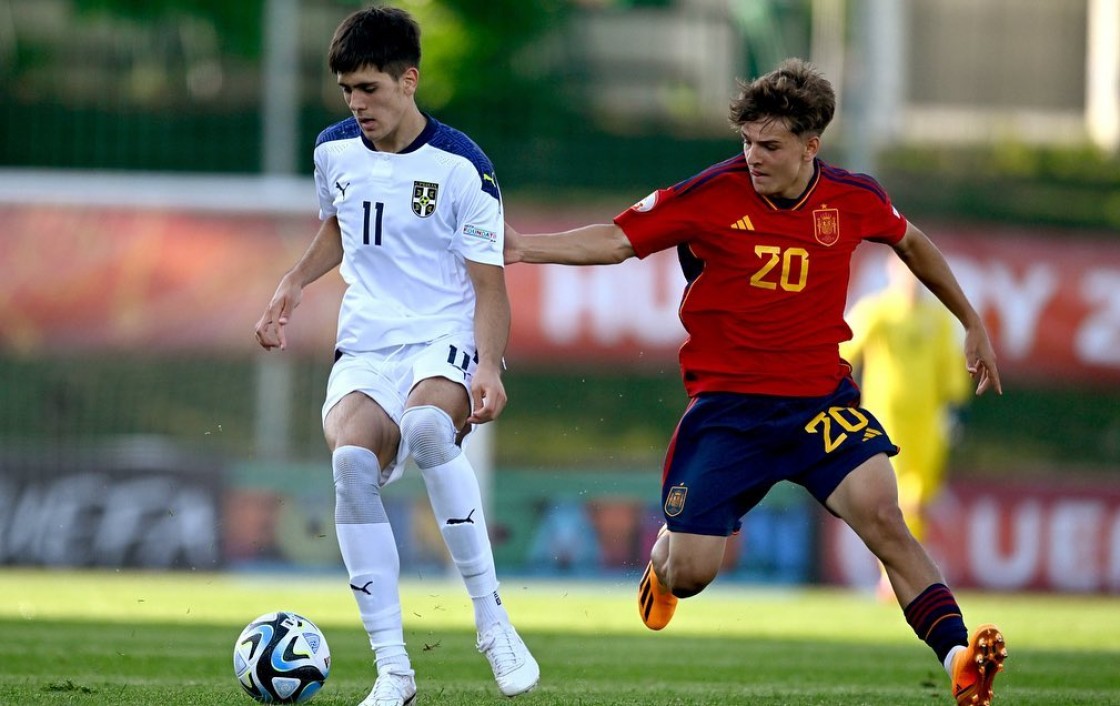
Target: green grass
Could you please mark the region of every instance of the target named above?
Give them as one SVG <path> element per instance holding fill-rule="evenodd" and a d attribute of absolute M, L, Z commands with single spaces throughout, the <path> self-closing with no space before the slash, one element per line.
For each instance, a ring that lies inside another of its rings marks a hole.
<path fill-rule="evenodd" d="M 631 582 L 562 584 L 511 579 L 502 584 L 505 602 L 542 665 L 540 687 L 516 702 L 521 706 L 722 706 L 732 704 L 799 706 L 897 706 L 950 704 L 945 676 L 928 649 L 911 634 L 897 609 L 856 593 L 823 589 L 766 590 L 719 586 L 683 603 L 673 624 L 661 633 L 648 633 L 637 621 Z M 188 574 L 3 570 L 0 575 L 0 705 L 42 704 L 189 705 L 251 705 L 232 675 L 232 643 L 244 624 L 261 613 L 278 609 L 296 610 L 316 621 L 327 635 L 334 662 L 326 688 L 310 702 L 321 706 L 353 706 L 366 695 L 373 677 L 369 648 L 343 577 L 308 578 Z M 995 621 L 1006 631 L 1011 656 L 997 684 L 997 706 L 1120 704 L 1120 600 L 1113 598 L 964 594 L 959 597 L 970 622 Z M 497 692 L 484 659 L 474 650 L 469 605 L 458 581 L 410 578 L 402 588 L 407 634 L 420 689 L 418 705 L 469 706 L 510 703 Z"/>

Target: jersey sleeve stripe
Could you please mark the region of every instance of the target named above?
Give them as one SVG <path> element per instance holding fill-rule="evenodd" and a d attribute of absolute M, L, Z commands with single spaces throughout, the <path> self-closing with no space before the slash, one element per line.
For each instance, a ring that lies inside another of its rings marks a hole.
<path fill-rule="evenodd" d="M 359 126 L 355 118 L 351 117 L 334 124 L 321 131 L 317 138 L 315 145 L 316 148 L 325 143 L 338 140 L 351 139 L 357 137 L 361 134 Z"/>
<path fill-rule="evenodd" d="M 822 173 L 830 180 L 870 191 L 884 203 L 890 203 L 886 192 L 875 179 L 865 174 L 852 173 L 826 164 L 822 164 Z"/>
<path fill-rule="evenodd" d="M 469 161 L 477 170 L 481 184 L 481 190 L 501 202 L 500 194 L 496 180 L 496 175 L 491 161 L 483 151 L 470 137 L 458 130 L 437 121 L 429 116 L 429 123 L 438 126 L 429 143 L 432 147 L 461 157 Z"/>
<path fill-rule="evenodd" d="M 694 189 L 723 174 L 747 171 L 744 154 L 740 153 L 735 156 L 709 167 L 698 174 L 674 185 L 671 189 L 682 194 Z"/>

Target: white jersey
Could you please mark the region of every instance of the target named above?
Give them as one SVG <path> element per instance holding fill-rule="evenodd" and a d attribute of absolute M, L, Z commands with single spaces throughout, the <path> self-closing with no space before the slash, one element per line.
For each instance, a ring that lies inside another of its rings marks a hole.
<path fill-rule="evenodd" d="M 321 219 L 338 217 L 344 253 L 340 272 L 347 286 L 339 313 L 337 350 L 354 354 L 409 343 L 425 343 L 449 334 L 474 331 L 475 293 L 465 265 L 466 260 L 503 267 L 504 214 L 492 164 L 479 147 L 464 134 L 429 117 L 426 128 L 411 146 L 399 153 L 380 152 L 363 136 L 354 118 L 336 124 L 321 132 L 314 151 L 315 173 Z"/>

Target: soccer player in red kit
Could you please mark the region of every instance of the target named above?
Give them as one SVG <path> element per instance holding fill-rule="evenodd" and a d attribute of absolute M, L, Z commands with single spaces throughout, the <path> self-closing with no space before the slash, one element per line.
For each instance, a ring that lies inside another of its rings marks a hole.
<path fill-rule="evenodd" d="M 742 516 L 758 503 L 775 483 L 785 479 L 802 485 L 832 513 L 845 521 L 883 564 L 908 624 L 934 651 L 949 675 L 957 704 L 990 704 L 993 680 L 1007 654 L 1001 632 L 993 625 L 980 626 L 969 638 L 958 604 L 933 561 L 907 528 L 899 509 L 896 479 L 888 458 L 898 451 L 871 412 L 860 407 L 860 394 L 837 347 L 852 334 L 843 318 L 853 251 L 866 240 L 887 245 L 963 324 L 965 365 L 977 381 L 976 393 L 1001 389 L 993 349 L 984 325 L 935 245 L 892 206 L 889 197 L 873 178 L 828 165 L 818 157 L 822 134 L 834 115 L 835 97 L 831 84 L 809 63 L 791 58 L 774 71 L 740 87 L 729 116 L 744 142 L 742 153 L 672 187 L 658 190 L 607 223 L 554 234 L 521 235 L 507 224 L 506 263 L 610 264 L 676 247 L 687 282 L 679 312 L 688 337 L 679 354 L 683 380 L 690 401 L 669 444 L 663 473 L 662 502 L 665 520 L 639 588 L 639 611 L 645 625 L 657 631 L 669 623 L 679 599 L 699 594 L 717 576 L 728 537 L 740 528 Z"/>

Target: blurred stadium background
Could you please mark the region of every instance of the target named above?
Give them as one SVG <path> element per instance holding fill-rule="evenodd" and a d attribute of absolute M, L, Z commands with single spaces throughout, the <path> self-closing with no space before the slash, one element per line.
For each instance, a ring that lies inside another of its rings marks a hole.
<path fill-rule="evenodd" d="M 1120 594 L 1120 0 L 487 0 L 402 0 L 424 26 L 422 106 L 476 138 L 496 164 L 510 222 L 528 232 L 608 219 L 655 188 L 677 182 L 739 149 L 724 119 L 736 77 L 752 77 L 794 54 L 815 61 L 839 87 L 841 108 L 824 157 L 878 176 L 900 208 L 941 246 L 994 331 L 1007 394 L 972 401 L 951 457 L 952 485 L 937 507 L 929 541 L 955 585 L 982 589 Z M 317 131 L 346 115 L 323 57 L 335 24 L 361 3 L 334 0 L 0 0 L 0 565 L 336 571 L 330 475 L 318 415 L 330 361 L 340 280 L 330 276 L 310 289 L 291 329 L 294 351 L 266 356 L 250 334 L 280 275 L 308 244 L 316 222 L 310 155 Z M 657 502 L 662 452 L 685 402 L 677 372 L 679 274 L 670 257 L 608 269 L 510 268 L 515 320 L 506 376 L 511 406 L 472 450 L 489 489 L 497 556 L 502 574 L 617 576 L 641 566 L 660 522 Z M 878 574 L 870 557 L 798 489 L 782 487 L 751 515 L 728 557 L 723 582 L 872 585 Z M 444 553 L 414 473 L 388 494 L 407 572 L 443 567 Z M 851 296 L 878 286 L 876 262 L 859 259 Z"/>

